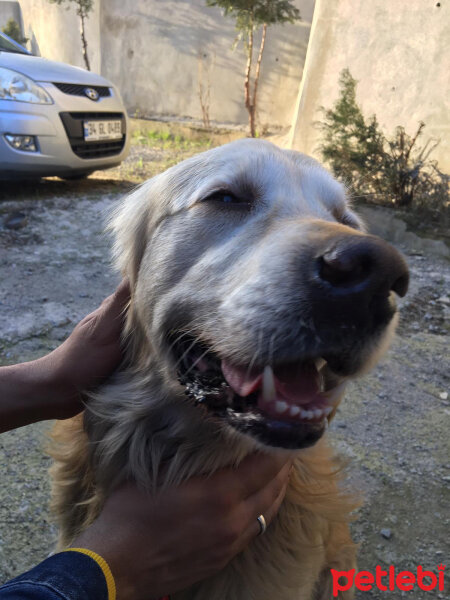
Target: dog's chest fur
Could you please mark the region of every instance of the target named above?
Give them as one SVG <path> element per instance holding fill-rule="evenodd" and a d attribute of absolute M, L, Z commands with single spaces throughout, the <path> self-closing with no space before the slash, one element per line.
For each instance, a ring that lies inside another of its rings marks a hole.
<path fill-rule="evenodd" d="M 331 576 L 330 569 L 347 570 L 355 566 L 355 546 L 351 540 L 348 529 L 348 513 L 352 508 L 349 499 L 340 494 L 335 474 L 331 452 L 324 442 L 320 442 L 317 446 L 309 450 L 295 462 L 286 496 L 277 516 L 264 535 L 257 538 L 219 574 L 185 591 L 172 596 L 173 600 L 331 600 Z M 349 600 L 353 597 L 353 591 L 342 593 L 338 598 Z"/>

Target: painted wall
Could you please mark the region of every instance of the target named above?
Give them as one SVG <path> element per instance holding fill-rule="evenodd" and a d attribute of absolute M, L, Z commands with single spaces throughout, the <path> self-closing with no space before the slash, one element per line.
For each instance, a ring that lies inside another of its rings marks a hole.
<path fill-rule="evenodd" d="M 85 67 L 82 55 L 79 28 L 79 19 L 71 3 L 61 7 L 46 0 L 19 0 L 22 11 L 25 35 L 31 40 L 30 50 L 34 53 L 50 59 L 64 62 L 81 67 Z M 99 2 L 97 1 L 86 25 L 88 45 L 88 53 L 91 63 L 91 71 L 100 72 L 101 59 L 100 55 Z"/>
<path fill-rule="evenodd" d="M 234 21 L 224 18 L 218 8 L 206 8 L 204 0 L 183 1 L 139 0 L 110 0 L 102 3 L 101 18 L 102 46 L 102 73 L 118 83 L 126 103 L 132 109 L 147 114 L 201 117 L 199 94 L 199 80 L 206 87 L 210 85 L 210 117 L 220 122 L 247 123 L 247 113 L 243 105 L 243 84 L 246 59 L 241 44 L 233 52 L 232 47 L 235 38 Z M 314 0 L 301 0 L 296 2 L 304 20 L 294 25 L 275 26 L 269 29 L 261 76 L 259 120 L 261 124 L 289 126 L 291 122 L 306 53 L 314 4 Z"/>
<path fill-rule="evenodd" d="M 17 1 L 7 0 L 0 0 L 0 30 L 4 27 L 11 18 L 17 22 L 20 27 L 23 27 L 22 18 L 20 7 L 19 3 Z"/>
<path fill-rule="evenodd" d="M 259 119 L 261 129 L 267 124 L 283 126 L 289 134 L 286 143 L 309 154 L 315 154 L 319 134 L 313 123 L 320 118 L 319 106 L 330 107 L 337 97 L 339 73 L 347 66 L 358 81 L 358 100 L 366 116 L 375 113 L 386 134 L 390 134 L 398 124 L 405 126 L 410 133 L 415 133 L 419 120 L 426 123 L 424 138 L 440 138 L 441 142 L 434 154 L 443 169 L 450 172 L 449 131 L 450 99 L 448 69 L 450 50 L 450 0 L 371 0 L 296 0 L 304 21 L 269 30 L 267 49 L 262 68 Z M 96 0 L 94 14 L 89 17 L 87 35 L 93 68 L 118 84 L 130 111 L 147 116 L 171 116 L 200 118 L 199 81 L 206 87 L 210 84 L 210 116 L 217 121 L 244 124 L 247 120 L 242 91 L 245 56 L 241 47 L 231 51 L 235 33 L 232 20 L 224 19 L 219 9 L 204 7 L 204 0 Z M 20 0 L 27 37 L 33 37 L 43 56 L 83 66 L 78 19 L 74 12 L 51 4 L 46 0 Z"/>
<path fill-rule="evenodd" d="M 224 19 L 219 9 L 206 7 L 204 0 L 96 0 L 94 14 L 89 17 L 87 37 L 94 70 L 111 79 L 119 86 L 128 109 L 142 115 L 171 115 L 202 118 L 199 96 L 199 81 L 205 88 L 210 87 L 210 118 L 217 121 L 241 124 L 247 123 L 247 113 L 243 104 L 243 79 L 246 59 L 241 45 L 232 51 L 235 33 L 232 19 Z M 261 75 L 259 120 L 262 126 L 268 123 L 288 128 L 291 124 L 305 59 L 315 0 L 294 0 L 302 15 L 302 22 L 269 28 Z M 68 10 L 51 4 L 46 0 L 20 0 L 24 17 L 26 34 L 31 29 L 35 36 L 41 55 L 83 67 L 78 29 L 78 19 L 72 9 Z"/>
<path fill-rule="evenodd" d="M 450 25 L 450 1 L 412 0 L 406 1 L 376 0 L 317 0 L 304 74 L 300 89 L 290 141 L 292 147 L 313 155 L 318 145 L 318 132 L 313 123 L 320 118 L 319 106 L 331 107 L 338 94 L 337 80 L 342 69 L 348 67 L 354 78 L 358 80 L 357 98 L 366 116 L 376 114 L 385 133 L 392 133 L 397 125 L 404 125 L 410 134 L 415 133 L 419 121 L 425 121 L 424 140 L 430 137 L 440 139 L 441 143 L 433 154 L 444 171 L 450 172 L 450 91 L 449 87 Z"/>

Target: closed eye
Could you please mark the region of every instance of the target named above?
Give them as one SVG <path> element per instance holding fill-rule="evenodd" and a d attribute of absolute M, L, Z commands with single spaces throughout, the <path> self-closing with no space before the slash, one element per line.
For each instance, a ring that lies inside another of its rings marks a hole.
<path fill-rule="evenodd" d="M 243 197 L 237 196 L 228 190 L 218 190 L 213 192 L 204 198 L 200 201 L 203 202 L 214 203 L 226 207 L 251 208 L 252 202 L 247 197 Z"/>

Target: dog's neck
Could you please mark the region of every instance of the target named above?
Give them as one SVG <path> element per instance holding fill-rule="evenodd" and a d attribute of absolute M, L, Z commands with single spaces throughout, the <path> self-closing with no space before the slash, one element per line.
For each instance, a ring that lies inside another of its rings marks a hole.
<path fill-rule="evenodd" d="M 169 383 L 157 369 L 151 367 L 146 378 L 136 377 L 131 369 L 118 373 L 92 395 L 85 417 L 85 425 L 91 444 L 91 458 L 100 479 L 99 484 L 106 492 L 125 479 L 134 479 L 147 490 L 161 485 L 178 484 L 196 474 L 210 474 L 226 465 L 237 465 L 244 457 L 258 449 L 252 440 L 228 427 L 224 428 L 209 415 L 203 407 L 194 405 L 184 394 L 178 383 Z"/>

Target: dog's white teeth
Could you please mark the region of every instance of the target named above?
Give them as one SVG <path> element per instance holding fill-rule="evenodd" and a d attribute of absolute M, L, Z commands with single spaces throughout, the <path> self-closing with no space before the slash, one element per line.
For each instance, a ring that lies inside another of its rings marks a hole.
<path fill-rule="evenodd" d="M 315 409 L 313 412 L 315 417 L 318 418 L 324 417 L 323 416 L 323 411 L 320 409 Z"/>
<path fill-rule="evenodd" d="M 272 367 L 266 364 L 263 374 L 262 397 L 265 402 L 269 402 L 274 400 L 276 396 L 276 391 L 273 372 Z"/>
<path fill-rule="evenodd" d="M 300 414 L 301 410 L 299 407 L 294 405 L 290 407 L 290 411 L 289 412 L 292 417 L 298 416 Z"/>
<path fill-rule="evenodd" d="M 318 373 L 319 381 L 319 390 L 321 393 L 324 392 L 325 388 L 325 380 L 322 372 L 320 372 Z"/>
<path fill-rule="evenodd" d="M 280 414 L 281 414 L 285 413 L 288 408 L 288 404 L 286 402 L 282 401 L 277 401 L 275 404 L 275 411 Z"/>
<path fill-rule="evenodd" d="M 326 360 L 321 357 L 318 358 L 314 360 L 317 371 L 319 371 L 319 373 L 326 363 Z"/>
<path fill-rule="evenodd" d="M 326 416 L 327 416 L 332 412 L 333 408 L 332 406 L 328 406 L 324 408 L 323 411 L 325 415 Z"/>

